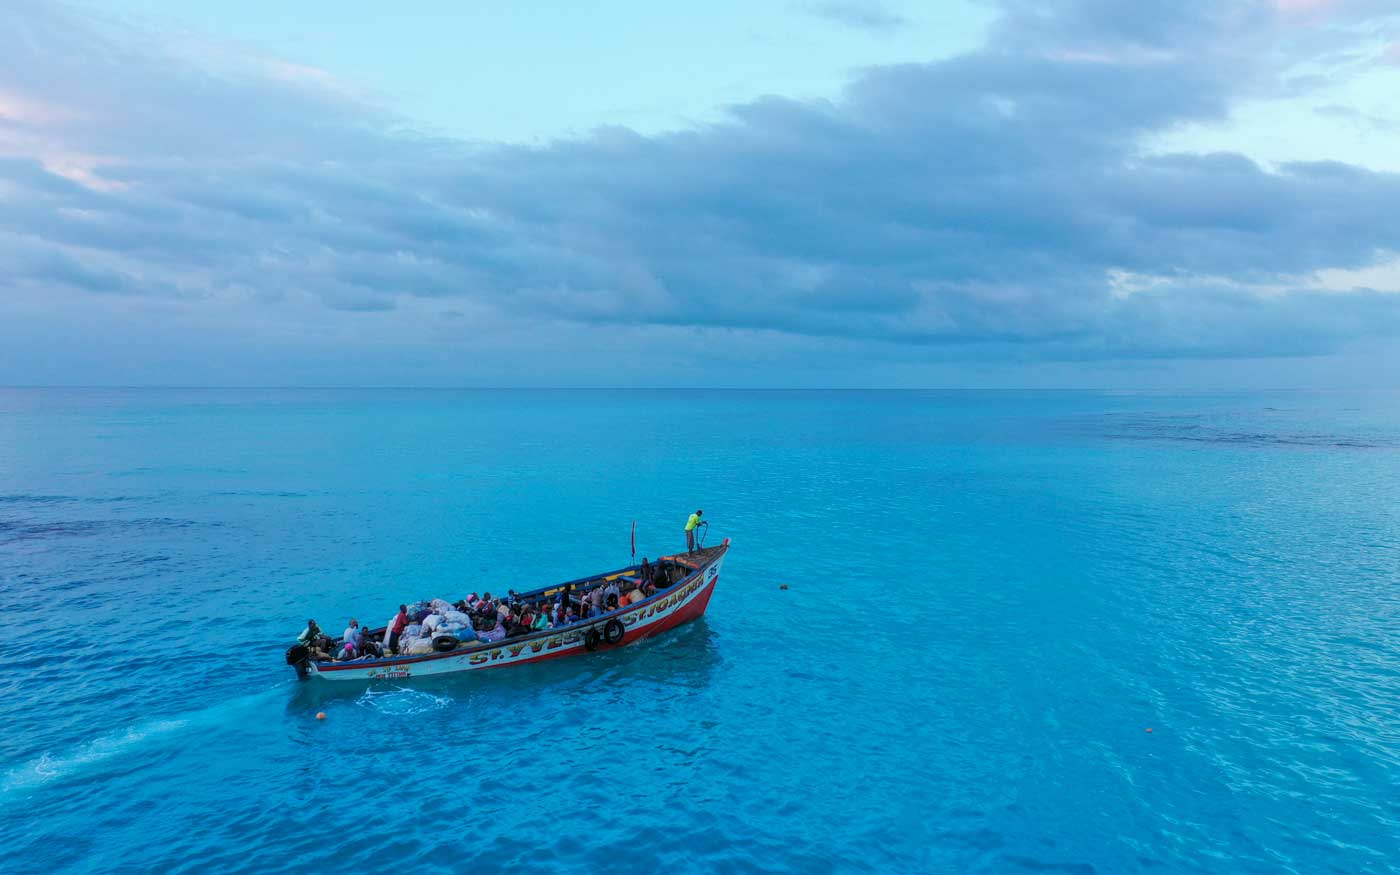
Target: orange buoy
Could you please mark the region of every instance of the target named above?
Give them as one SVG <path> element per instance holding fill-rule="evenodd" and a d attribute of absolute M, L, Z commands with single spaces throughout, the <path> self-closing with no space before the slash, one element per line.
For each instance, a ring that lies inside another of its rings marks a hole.
<path fill-rule="evenodd" d="M 324 720 L 326 717 L 326 713 L 323 711 L 316 713 L 316 720 Z"/>

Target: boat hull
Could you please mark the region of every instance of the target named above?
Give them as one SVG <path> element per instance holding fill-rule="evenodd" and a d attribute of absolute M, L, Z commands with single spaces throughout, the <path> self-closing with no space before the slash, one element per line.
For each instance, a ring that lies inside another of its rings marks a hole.
<path fill-rule="evenodd" d="M 352 662 L 312 662 L 307 665 L 309 678 L 333 681 L 357 681 L 394 680 L 516 666 L 592 652 L 585 647 L 585 633 L 594 628 L 601 634 L 605 625 L 614 617 L 622 622 L 625 634 L 616 645 L 599 644 L 598 651 L 625 646 L 653 637 L 702 616 L 705 612 L 718 580 L 726 549 L 674 587 L 638 604 L 603 615 L 591 622 L 493 643 L 486 643 L 445 653 Z"/>

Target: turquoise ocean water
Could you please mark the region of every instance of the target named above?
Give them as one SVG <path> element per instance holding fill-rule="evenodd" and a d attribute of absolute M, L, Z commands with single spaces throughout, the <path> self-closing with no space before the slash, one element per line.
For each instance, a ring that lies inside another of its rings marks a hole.
<path fill-rule="evenodd" d="M 1400 395 L 1287 393 L 1187 396 L 1100 393 L 0 390 L 0 625 L 7 641 L 0 690 L 0 844 L 7 873 L 550 872 L 1054 872 L 1382 873 L 1400 869 Z M 629 523 L 638 520 L 639 555 L 678 549 L 685 515 L 698 506 L 733 546 L 706 619 L 638 647 L 499 672 L 345 688 L 296 683 L 282 652 L 309 615 L 337 633 L 351 614 L 378 625 L 404 600 L 569 578 L 627 563 Z"/>

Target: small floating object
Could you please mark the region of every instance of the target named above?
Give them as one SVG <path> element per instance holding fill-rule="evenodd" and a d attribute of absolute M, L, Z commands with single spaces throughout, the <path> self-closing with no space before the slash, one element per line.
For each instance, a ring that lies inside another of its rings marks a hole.
<path fill-rule="evenodd" d="M 1145 732 L 1149 734 L 1153 733 L 1153 728 L 1148 726 L 1145 730 Z"/>
<path fill-rule="evenodd" d="M 326 717 L 326 713 L 323 711 L 317 712 L 316 717 L 317 720 L 324 720 Z"/>
<path fill-rule="evenodd" d="M 788 587 L 789 588 L 787 584 L 781 584 L 780 586 L 780 590 L 788 590 Z"/>

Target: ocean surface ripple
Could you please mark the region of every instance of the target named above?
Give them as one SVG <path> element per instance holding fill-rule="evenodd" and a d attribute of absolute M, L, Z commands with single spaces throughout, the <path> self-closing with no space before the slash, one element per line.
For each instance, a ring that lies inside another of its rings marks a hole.
<path fill-rule="evenodd" d="M 8 873 L 259 873 L 314 870 L 630 872 L 1395 873 L 1400 858 L 1400 395 L 1284 393 L 1195 396 L 1126 393 L 0 390 L 0 614 L 10 642 L 0 684 L 0 842 Z M 629 523 L 637 519 L 639 556 L 676 550 L 684 517 L 697 506 L 734 545 L 707 617 L 647 645 L 506 671 L 369 685 L 296 683 L 282 653 L 309 615 L 337 633 L 350 615 L 379 626 L 402 599 L 531 586 L 627 564 Z"/>

